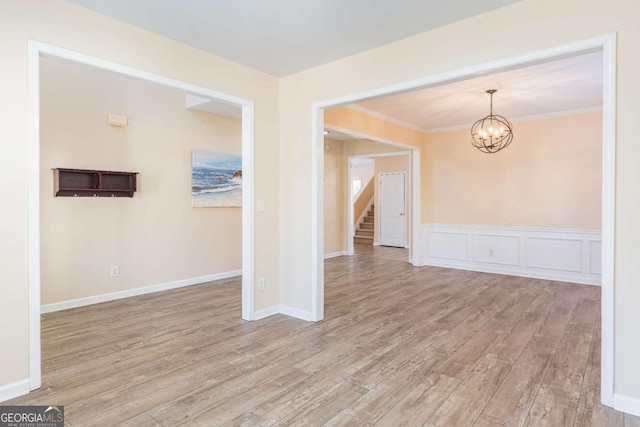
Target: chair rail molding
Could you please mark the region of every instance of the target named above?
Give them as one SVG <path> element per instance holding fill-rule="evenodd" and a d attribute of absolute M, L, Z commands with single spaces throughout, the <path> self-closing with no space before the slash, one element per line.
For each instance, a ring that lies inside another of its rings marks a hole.
<path fill-rule="evenodd" d="M 544 279 L 594 285 L 601 285 L 602 253 L 602 240 L 600 230 L 585 230 L 471 225 L 423 224 L 423 265 Z"/>

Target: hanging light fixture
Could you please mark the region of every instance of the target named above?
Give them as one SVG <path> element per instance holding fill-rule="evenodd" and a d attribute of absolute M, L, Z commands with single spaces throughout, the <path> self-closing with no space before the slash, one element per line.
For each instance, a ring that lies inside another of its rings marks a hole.
<path fill-rule="evenodd" d="M 512 124 L 503 116 L 493 114 L 493 94 L 498 90 L 492 89 L 485 91 L 490 94 L 491 100 L 490 114 L 474 123 L 471 130 L 472 140 L 472 145 L 484 153 L 495 153 L 507 147 L 513 140 Z"/>

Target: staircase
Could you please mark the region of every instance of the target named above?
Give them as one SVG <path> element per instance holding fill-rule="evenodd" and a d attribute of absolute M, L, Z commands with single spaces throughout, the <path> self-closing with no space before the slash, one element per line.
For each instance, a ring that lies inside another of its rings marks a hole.
<path fill-rule="evenodd" d="M 365 216 L 364 215 L 363 221 L 358 224 L 358 227 L 355 233 L 354 242 L 357 243 L 373 244 L 374 226 L 374 207 L 373 203 Z"/>

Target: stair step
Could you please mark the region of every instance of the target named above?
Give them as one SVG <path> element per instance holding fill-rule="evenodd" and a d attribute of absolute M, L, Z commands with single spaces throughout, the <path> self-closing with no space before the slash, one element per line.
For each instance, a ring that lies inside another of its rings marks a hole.
<path fill-rule="evenodd" d="M 365 222 L 363 223 L 372 223 L 374 222 L 374 218 L 372 217 L 364 217 L 363 221 Z"/>
<path fill-rule="evenodd" d="M 372 243 L 373 241 L 373 237 L 361 236 L 354 236 L 354 241 L 364 243 Z"/>
<path fill-rule="evenodd" d="M 365 223 L 364 222 L 360 224 L 360 229 L 371 230 L 375 229 L 374 228 L 374 224 L 373 222 L 369 222 Z"/>
<path fill-rule="evenodd" d="M 356 230 L 356 235 L 359 236 L 369 236 L 373 237 L 374 230 L 366 230 L 358 229 L 360 230 Z"/>

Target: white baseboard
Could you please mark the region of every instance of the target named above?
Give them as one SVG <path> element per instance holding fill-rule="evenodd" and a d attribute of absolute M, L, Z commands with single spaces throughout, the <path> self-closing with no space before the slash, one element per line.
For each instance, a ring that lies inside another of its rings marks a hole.
<path fill-rule="evenodd" d="M 277 304 L 276 306 L 274 306 L 259 310 L 254 313 L 254 320 L 259 320 L 276 314 L 280 314 L 280 308 Z"/>
<path fill-rule="evenodd" d="M 347 251 L 342 251 L 338 252 L 328 253 L 324 255 L 324 259 L 329 259 L 342 256 L 348 255 Z"/>
<path fill-rule="evenodd" d="M 0 387 L 0 402 L 8 400 L 24 395 L 28 394 L 30 390 L 29 385 L 29 379 L 23 380 L 8 384 Z"/>
<path fill-rule="evenodd" d="M 520 227 L 432 224 L 423 224 L 423 265 L 543 279 L 593 285 L 601 285 L 601 232 L 593 230 L 550 229 Z"/>
<path fill-rule="evenodd" d="M 307 321 L 313 321 L 312 312 L 305 311 L 290 307 L 286 306 L 280 305 L 280 313 L 296 318 Z"/>
<path fill-rule="evenodd" d="M 307 321 L 312 321 L 312 316 L 310 312 L 308 312 L 290 307 L 281 305 L 277 305 L 256 311 L 254 314 L 254 320 L 258 320 L 266 318 L 273 315 L 281 314 L 296 318 Z"/>
<path fill-rule="evenodd" d="M 632 415 L 640 417 L 640 399 L 637 399 L 622 395 L 614 394 L 614 409 Z"/>
<path fill-rule="evenodd" d="M 43 305 L 41 307 L 41 313 L 47 313 L 70 309 L 105 302 L 136 296 L 173 289 L 234 277 L 242 276 L 242 270 L 231 271 L 168 282 L 160 284 L 137 288 L 127 290 L 104 294 Z"/>
<path fill-rule="evenodd" d="M 497 274 L 520 277 L 525 277 L 553 281 L 567 282 L 587 285 L 600 286 L 601 282 L 599 278 L 595 279 L 575 277 L 576 276 L 566 276 L 562 274 L 557 274 L 546 272 L 527 271 L 513 270 L 501 268 L 495 268 L 487 266 L 471 265 L 462 265 L 454 263 L 449 263 L 441 261 L 431 261 L 424 261 L 420 266 L 426 266 L 447 268 L 461 270 Z"/>

